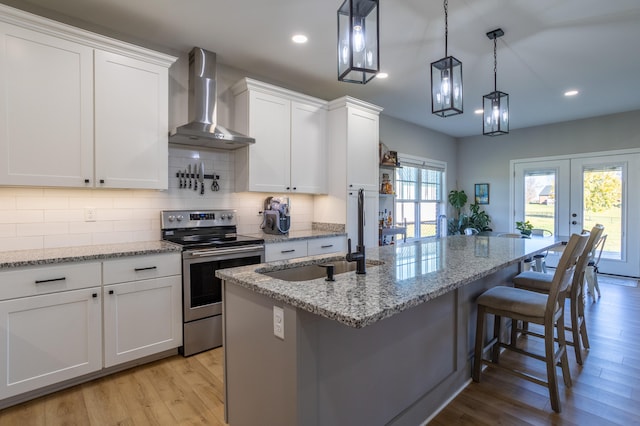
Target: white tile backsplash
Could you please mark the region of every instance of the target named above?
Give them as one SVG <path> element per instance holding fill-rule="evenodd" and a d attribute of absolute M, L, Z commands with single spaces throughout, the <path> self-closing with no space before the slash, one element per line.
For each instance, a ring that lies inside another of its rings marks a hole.
<path fill-rule="evenodd" d="M 0 251 L 74 246 L 156 240 L 160 238 L 160 211 L 174 209 L 237 209 L 238 233 L 259 233 L 262 216 L 258 215 L 267 196 L 282 196 L 282 194 L 250 193 L 234 193 L 234 151 L 199 150 L 171 147 L 169 151 L 169 189 L 165 191 L 141 190 L 131 190 L 0 187 Z M 179 182 L 175 175 L 179 170 L 184 170 L 188 164 L 197 164 L 204 161 L 206 174 L 219 174 L 219 192 L 211 192 L 211 179 L 205 180 L 205 194 L 200 196 L 200 191 L 179 188 Z M 290 196 L 292 219 L 291 231 L 310 230 L 314 211 L 314 196 L 297 194 Z M 84 211 L 88 206 L 97 210 L 97 221 L 85 222 Z"/>

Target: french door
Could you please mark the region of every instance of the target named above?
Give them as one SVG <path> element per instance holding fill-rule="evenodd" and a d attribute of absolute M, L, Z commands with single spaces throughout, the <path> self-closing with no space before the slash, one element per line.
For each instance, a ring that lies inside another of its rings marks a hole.
<path fill-rule="evenodd" d="M 599 266 L 600 272 L 640 277 L 640 228 L 637 216 L 640 211 L 640 153 L 628 153 L 570 158 L 530 160 L 513 162 L 514 179 L 513 196 L 514 203 L 512 225 L 517 221 L 528 220 L 537 228 L 548 229 L 556 235 L 569 235 L 591 227 L 597 223 L 603 224 L 607 238 Z M 553 264 L 555 259 L 551 256 L 548 263 Z"/>

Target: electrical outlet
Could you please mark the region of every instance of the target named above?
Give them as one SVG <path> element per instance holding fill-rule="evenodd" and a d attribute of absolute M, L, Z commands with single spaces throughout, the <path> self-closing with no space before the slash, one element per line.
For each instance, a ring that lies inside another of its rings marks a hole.
<path fill-rule="evenodd" d="M 273 308 L 273 319 L 274 335 L 280 339 L 284 340 L 284 312 L 282 308 L 275 306 Z"/>
<path fill-rule="evenodd" d="M 93 207 L 88 207 L 84 209 L 84 213 L 85 221 L 88 222 L 95 222 L 97 219 L 97 209 Z"/>

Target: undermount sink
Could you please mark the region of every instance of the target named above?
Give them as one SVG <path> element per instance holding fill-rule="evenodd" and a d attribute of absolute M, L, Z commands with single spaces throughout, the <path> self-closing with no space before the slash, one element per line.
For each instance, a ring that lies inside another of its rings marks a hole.
<path fill-rule="evenodd" d="M 340 274 L 351 272 L 356 270 L 356 262 L 348 262 L 345 260 L 327 260 L 327 261 L 315 264 L 299 266 L 292 265 L 290 268 L 265 272 L 259 271 L 259 273 L 278 279 L 286 281 L 307 281 L 325 277 L 327 276 L 327 269 L 323 265 L 334 265 L 334 276 Z M 371 260 L 366 260 L 367 267 L 380 265 L 383 262 Z"/>

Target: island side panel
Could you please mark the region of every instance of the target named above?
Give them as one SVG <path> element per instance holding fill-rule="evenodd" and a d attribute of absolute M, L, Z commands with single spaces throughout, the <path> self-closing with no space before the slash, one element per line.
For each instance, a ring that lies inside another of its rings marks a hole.
<path fill-rule="evenodd" d="M 318 425 L 354 424 L 360 425 L 387 424 L 457 371 L 457 334 L 456 295 L 455 291 L 361 329 L 355 329 L 327 319 L 322 319 L 316 323 L 317 335 L 316 353 L 318 397 Z M 307 325 L 303 319 L 312 315 L 299 312 L 301 319 L 300 324 Z"/>
<path fill-rule="evenodd" d="M 226 422 L 233 426 L 253 426 L 258 424 L 297 425 L 298 391 L 296 361 L 297 357 L 296 316 L 295 308 L 258 294 L 239 286 L 223 282 L 224 336 L 223 344 L 225 355 L 225 402 Z M 281 307 L 284 311 L 284 322 L 285 340 L 273 335 L 273 305 Z"/>

